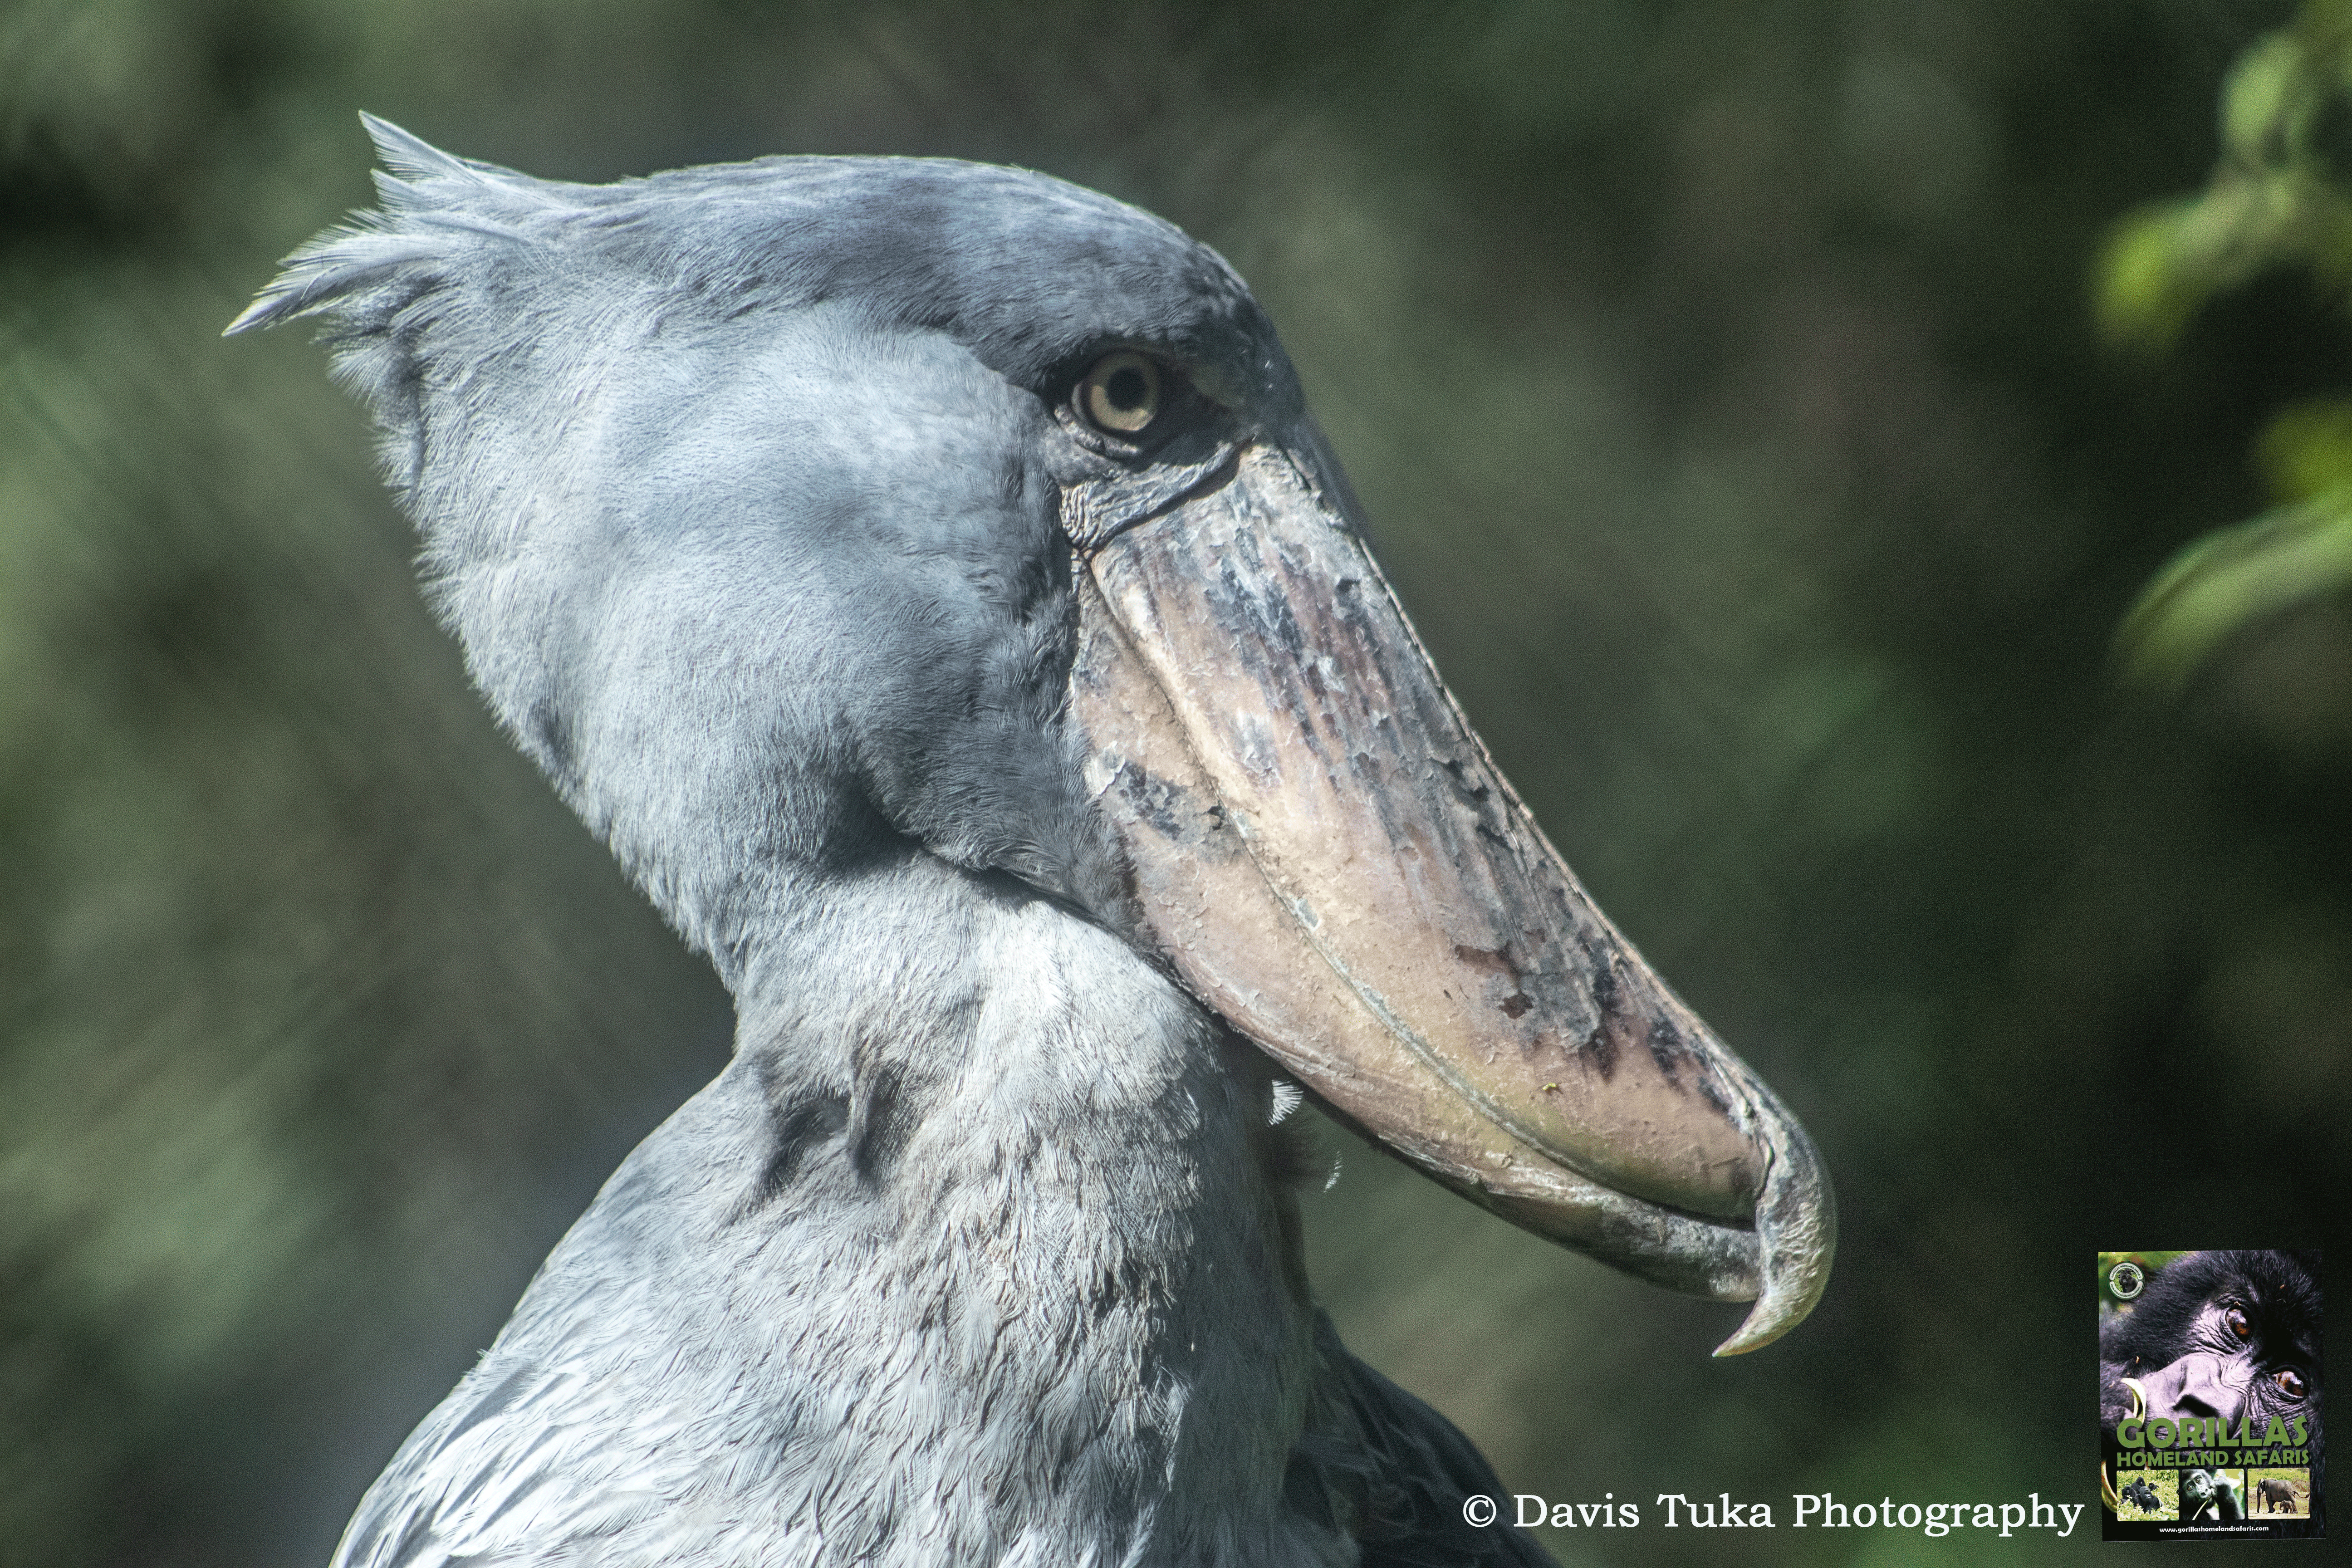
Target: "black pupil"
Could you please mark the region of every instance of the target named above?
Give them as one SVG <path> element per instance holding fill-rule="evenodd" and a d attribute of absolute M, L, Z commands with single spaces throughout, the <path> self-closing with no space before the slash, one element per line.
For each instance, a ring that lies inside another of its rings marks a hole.
<path fill-rule="evenodd" d="M 1106 394 L 1112 405 L 1123 412 L 1130 412 L 1142 406 L 1148 395 L 1149 384 L 1141 369 L 1130 365 L 1121 367 L 1111 374 L 1103 384 Z"/>

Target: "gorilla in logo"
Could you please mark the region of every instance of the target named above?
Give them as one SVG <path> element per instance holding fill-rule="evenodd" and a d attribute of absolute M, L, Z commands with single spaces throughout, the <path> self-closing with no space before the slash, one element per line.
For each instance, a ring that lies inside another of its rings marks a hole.
<path fill-rule="evenodd" d="M 2179 1486 L 2181 1519 L 2189 1522 L 2214 1522 L 2243 1520 L 2244 1512 L 2237 1491 L 2238 1483 L 2222 1472 L 2193 1468 L 2184 1473 Z"/>
<path fill-rule="evenodd" d="M 2101 1331 L 2101 1421 L 2105 1456 L 2111 1462 L 2118 1449 L 2115 1428 L 2125 1417 L 2221 1417 L 2234 1430 L 2242 1418 L 2258 1436 L 2273 1417 L 2303 1424 L 2310 1454 L 2314 1515 L 2319 1514 L 2325 1451 L 2320 1409 L 2322 1310 L 2316 1253 L 2286 1251 L 2207 1251 L 2185 1255 L 2152 1276 L 2134 1309 L 2112 1318 Z M 2181 1517 L 2192 1520 L 2191 1479 L 2203 1480 L 2197 1506 L 2210 1511 L 2240 1507 L 2234 1488 L 2215 1488 L 2211 1475 L 2186 1471 L 2181 1485 Z"/>

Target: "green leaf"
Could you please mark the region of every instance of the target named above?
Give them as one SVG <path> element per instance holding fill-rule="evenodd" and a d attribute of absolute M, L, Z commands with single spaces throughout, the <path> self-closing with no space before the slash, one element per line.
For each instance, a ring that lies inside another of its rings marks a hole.
<path fill-rule="evenodd" d="M 2193 265 L 2189 251 L 2190 222 L 2200 203 L 2193 197 L 2148 205 L 2126 216 L 2112 229 L 2096 268 L 2095 311 L 2101 331 L 2109 340 L 2154 351 L 2168 346 L 2216 285 L 2205 268 Z"/>
<path fill-rule="evenodd" d="M 2287 606 L 2352 584 L 2352 488 L 2338 488 L 2204 536 L 2178 553 L 2143 592 L 2119 627 L 2116 648 L 2127 673 L 2144 684 L 2178 691 L 2221 644 L 2244 626 Z"/>
<path fill-rule="evenodd" d="M 2293 26 L 2304 39 L 2306 53 L 2323 84 L 2331 78 L 2337 92 L 2352 89 L 2352 0 L 2306 0 Z"/>
<path fill-rule="evenodd" d="M 2302 127 L 2308 122 L 2315 96 L 2306 71 L 2303 42 L 2291 32 L 2270 34 L 2243 53 L 2232 68 L 2222 90 L 2221 123 L 2223 148 L 2250 164 L 2260 164 L 2300 142 Z"/>
<path fill-rule="evenodd" d="M 2306 501 L 2337 488 L 2352 489 L 2352 398 L 2316 399 L 2290 406 L 2274 415 L 2257 441 L 2257 460 L 2273 495 L 2283 502 Z"/>
<path fill-rule="evenodd" d="M 2098 267 L 2095 304 L 2100 326 L 2110 340 L 2153 351 L 2167 348 L 2198 309 L 2215 293 L 2243 283 L 2269 265 L 2305 259 L 2331 269 L 2340 258 L 2315 253 L 2326 243 L 2352 243 L 2352 210 L 2331 186 L 2301 169 L 2280 168 L 2248 173 L 2225 171 L 2200 195 L 2151 205 L 2126 216 L 2111 231 Z M 2352 271 L 2352 249 L 2339 260 Z"/>

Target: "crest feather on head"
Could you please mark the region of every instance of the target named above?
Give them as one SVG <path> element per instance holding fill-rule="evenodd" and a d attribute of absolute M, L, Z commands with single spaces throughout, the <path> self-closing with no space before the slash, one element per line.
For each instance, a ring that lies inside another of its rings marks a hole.
<path fill-rule="evenodd" d="M 461 211 L 450 204 L 462 199 L 478 206 L 545 211 L 563 205 L 546 185 L 515 172 L 447 154 L 388 121 L 363 112 L 361 117 L 385 167 L 373 175 L 382 206 L 362 210 L 302 245 L 285 258 L 282 271 L 224 331 L 229 335 L 320 312 L 401 268 L 432 261 L 444 253 L 453 230 L 517 243 L 527 237 L 520 229 L 476 211 Z"/>

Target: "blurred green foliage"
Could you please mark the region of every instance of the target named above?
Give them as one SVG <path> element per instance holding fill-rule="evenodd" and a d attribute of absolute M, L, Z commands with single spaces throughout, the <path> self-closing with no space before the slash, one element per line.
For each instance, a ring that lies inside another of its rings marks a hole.
<path fill-rule="evenodd" d="M 2150 349 L 2168 347 L 2207 300 L 2272 268 L 2290 265 L 2308 269 L 2339 308 L 2352 311 L 2352 186 L 2346 184 L 2344 122 L 2352 110 L 2352 0 L 2305 0 L 2294 25 L 2261 38 L 2233 66 L 2221 94 L 2221 160 L 2204 193 L 2141 208 L 2116 226 L 2102 263 L 2098 302 L 2101 320 L 2111 337 Z M 2120 626 L 2119 643 L 2133 674 L 2176 689 L 2232 634 L 2295 603 L 2352 584 L 2352 401 L 2339 395 L 2290 405 L 2270 419 L 2257 450 L 2275 506 L 2249 521 L 2200 538 L 2177 554 L 2151 581 Z"/>
<path fill-rule="evenodd" d="M 772 4 L 762 0 L 0 0 L 0 1563 L 201 1565 L 320 1562 L 362 1488 L 490 1336 L 543 1253 L 628 1146 L 724 1059 L 727 1003 L 487 720 L 410 583 L 408 534 L 373 475 L 363 426 L 299 333 L 217 338 L 284 252 L 368 195 L 362 107 L 462 153 L 579 180 L 781 151 L 942 153 L 1039 166 L 1155 208 L 1220 247 L 1265 300 L 1369 510 L 1400 593 L 1498 758 L 1612 918 L 1806 1120 L 1840 1185 L 1844 1245 L 1822 1310 L 1764 1353 L 1711 1361 L 1734 1311 L 1654 1293 L 1507 1227 L 1360 1148 L 1307 1204 L 1315 1282 L 1355 1348 L 1457 1418 L 1517 1486 L 1558 1499 L 1843 1496 L 2090 1500 L 2095 1469 L 2083 1237 L 2323 1240 L 2352 1181 L 2352 616 L 2321 596 L 2231 638 L 2183 704 L 2118 695 L 2105 632 L 2169 552 L 2263 502 L 2242 457 L 2275 409 L 2341 392 L 2348 339 L 2337 312 L 2259 276 L 2177 321 L 2161 363 L 2119 363 L 2083 310 L 2082 276 L 2116 219 L 2214 167 L 2213 96 L 2239 55 L 2291 19 L 2285 0 L 1468 0 L 1446 4 Z M 1563 1562 L 1737 1564 L 1901 1556 L 1917 1541 L 1782 1530 L 1553 1532 Z M 2081 1542 L 1950 1537 L 1938 1562 L 2053 1560 Z M 2318 417 L 2276 460 L 2294 483 L 2340 427 Z"/>

